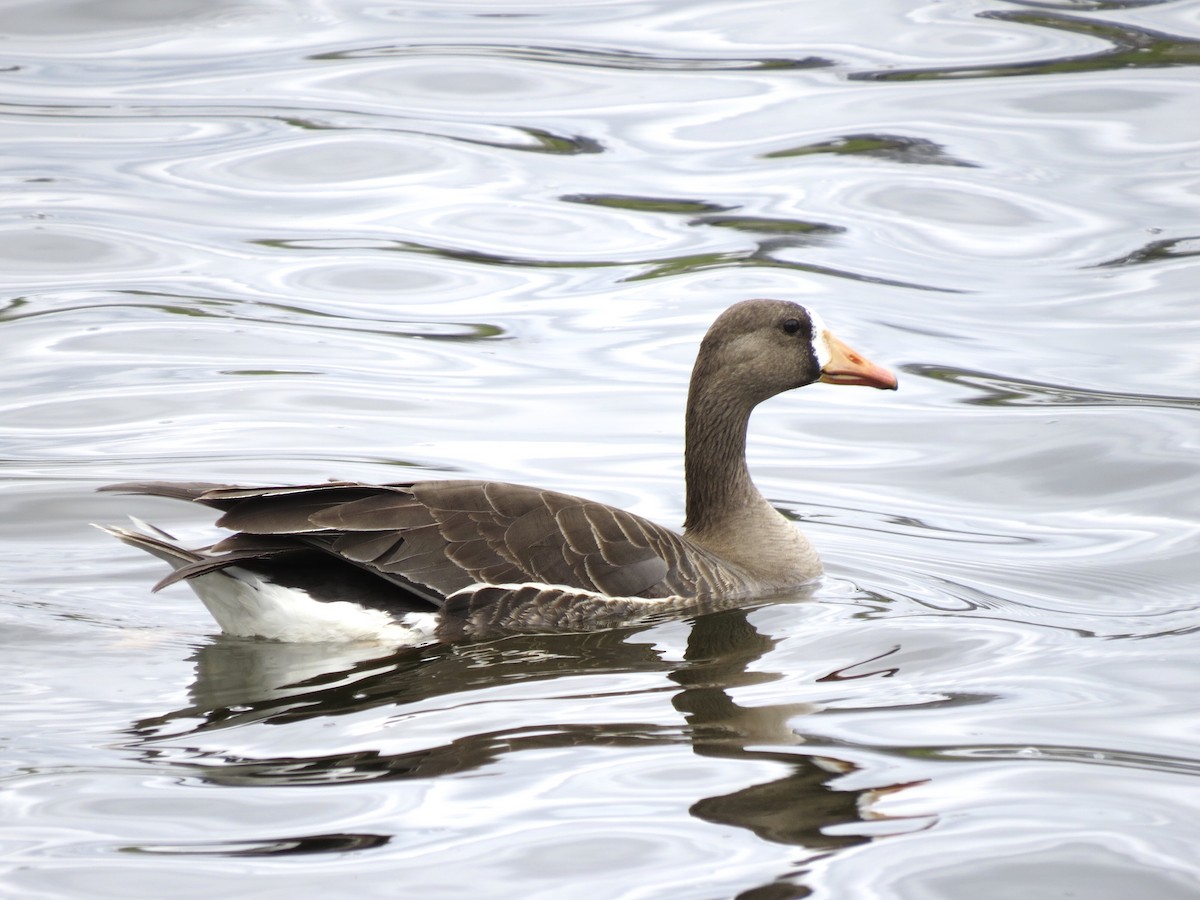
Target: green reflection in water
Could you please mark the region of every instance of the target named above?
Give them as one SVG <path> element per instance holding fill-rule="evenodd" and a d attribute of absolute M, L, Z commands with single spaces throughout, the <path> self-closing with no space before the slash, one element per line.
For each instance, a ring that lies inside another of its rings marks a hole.
<path fill-rule="evenodd" d="M 955 367 L 927 364 L 913 364 L 900 367 L 907 373 L 970 388 L 976 394 L 962 402 L 973 405 L 1022 407 L 1051 406 L 1089 407 L 1106 406 L 1200 409 L 1200 398 L 1163 395 L 1154 395 L 1103 391 L 1037 382 Z"/>
<path fill-rule="evenodd" d="M 619 282 L 634 282 L 725 267 L 747 267 L 778 268 L 824 275 L 861 282 L 945 293 L 966 293 L 962 290 L 896 280 L 807 263 L 781 259 L 773 255 L 780 250 L 798 247 L 808 242 L 801 234 L 764 238 L 751 247 L 742 250 L 683 255 L 640 261 L 610 260 L 543 260 L 448 247 L 441 247 L 406 241 L 342 239 L 332 240 L 256 239 L 250 243 L 277 249 L 314 251 L 372 250 L 424 254 L 469 263 L 541 269 L 639 268 L 637 272 L 621 278 Z"/>
<path fill-rule="evenodd" d="M 1138 249 L 1124 256 L 1097 264 L 1092 268 L 1112 268 L 1185 258 L 1200 255 L 1200 237 L 1194 236 L 1175 239 L 1166 239 L 1153 241 Z"/>
<path fill-rule="evenodd" d="M 270 376 L 293 375 L 319 375 L 323 373 L 315 370 L 287 370 L 265 369 L 244 369 L 242 370 L 223 370 L 219 373 L 223 375 L 244 376 Z"/>
<path fill-rule="evenodd" d="M 721 205 L 705 201 L 671 198 L 610 194 L 574 194 L 559 196 L 560 201 L 641 212 L 655 212 L 691 215 L 706 213 L 727 211 L 736 207 Z"/>
<path fill-rule="evenodd" d="M 311 327 L 433 341 L 471 341 L 505 339 L 509 336 L 504 328 L 493 323 L 444 321 L 393 321 L 377 318 L 363 318 L 292 304 L 235 298 L 219 298 L 131 289 L 115 291 L 118 296 L 138 298 L 139 302 L 101 300 L 38 309 L 29 298 L 16 298 L 0 310 L 0 322 L 94 310 L 125 308 L 151 309 L 165 314 L 195 318 L 221 319 Z M 238 370 L 226 374 L 314 374 L 307 372 L 288 372 L 260 370 Z"/>
<path fill-rule="evenodd" d="M 704 216 L 693 220 L 691 224 L 712 226 L 750 233 L 769 234 L 805 235 L 815 237 L 843 233 L 847 230 L 843 227 L 817 222 L 798 220 L 745 216 Z"/>
<path fill-rule="evenodd" d="M 312 60 L 323 61 L 404 56 L 408 58 L 423 56 L 503 58 L 532 62 L 584 67 L 588 69 L 612 69 L 642 71 L 692 71 L 793 70 L 834 66 L 834 61 L 820 57 L 769 57 L 765 58 L 678 56 L 616 49 L 607 47 L 595 48 L 569 47 L 526 44 L 515 45 L 482 43 L 460 44 L 425 43 L 421 44 L 403 43 L 318 53 L 307 57 Z"/>
<path fill-rule="evenodd" d="M 1111 43 L 1113 48 L 1097 53 L 1059 59 L 1026 62 L 986 67 L 953 67 L 852 73 L 848 77 L 854 80 L 887 81 L 906 81 L 1034 75 L 1116 70 L 1134 68 L 1156 68 L 1200 64 L 1200 41 L 1185 38 L 1131 25 L 1087 20 L 1052 12 L 1035 12 L 988 11 L 978 14 L 981 18 L 1049 28 L 1076 34 L 1088 35 Z"/>
<path fill-rule="evenodd" d="M 8 319 L 15 319 L 24 317 L 15 314 L 30 303 L 29 299 L 24 297 L 14 297 L 6 304 L 0 308 L 0 321 Z"/>
<path fill-rule="evenodd" d="M 909 164 L 943 165 L 965 167 L 978 167 L 977 164 L 956 158 L 946 153 L 942 145 L 927 139 L 885 134 L 852 134 L 821 142 L 764 154 L 763 158 L 772 159 L 827 154 L 868 157 Z"/>

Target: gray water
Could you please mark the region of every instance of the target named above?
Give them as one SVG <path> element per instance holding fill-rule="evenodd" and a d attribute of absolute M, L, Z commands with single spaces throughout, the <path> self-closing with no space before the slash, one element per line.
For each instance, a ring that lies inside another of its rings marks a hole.
<path fill-rule="evenodd" d="M 543 898 L 1192 898 L 1200 896 L 1199 525 L 1200 2 L 827 2 L 195 0 L 6 0 L 0 9 L 0 860 L 0 896 L 94 898 L 364 896 Z M 615 633 L 520 638 L 391 654 L 376 647 L 288 646 L 223 639 L 185 586 L 149 594 L 163 567 L 86 526 L 135 514 L 198 542 L 213 534 L 210 515 L 168 501 L 94 494 L 97 485 L 140 477 L 267 483 L 460 476 L 528 482 L 597 498 L 675 525 L 682 519 L 681 415 L 697 339 L 720 309 L 747 296 L 784 296 L 813 306 L 843 339 L 900 374 L 898 394 L 817 385 L 768 402 L 752 421 L 750 461 L 763 492 L 808 531 L 830 572 L 815 596 Z"/>

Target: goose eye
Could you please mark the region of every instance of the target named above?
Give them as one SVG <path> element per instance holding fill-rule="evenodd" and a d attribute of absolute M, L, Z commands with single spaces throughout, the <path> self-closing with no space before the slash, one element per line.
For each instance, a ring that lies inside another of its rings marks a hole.
<path fill-rule="evenodd" d="M 800 330 L 801 324 L 799 320 L 794 318 L 789 318 L 782 323 L 782 327 L 785 332 L 789 334 L 795 334 Z"/>

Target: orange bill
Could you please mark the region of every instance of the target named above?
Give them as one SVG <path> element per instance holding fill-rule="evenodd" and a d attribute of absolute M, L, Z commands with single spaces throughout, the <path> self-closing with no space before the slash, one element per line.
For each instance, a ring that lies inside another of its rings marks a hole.
<path fill-rule="evenodd" d="M 886 369 L 873 363 L 841 341 L 826 329 L 822 335 L 828 348 L 830 357 L 823 367 L 820 381 L 833 384 L 871 386 L 879 389 L 896 390 L 898 385 L 896 377 Z"/>

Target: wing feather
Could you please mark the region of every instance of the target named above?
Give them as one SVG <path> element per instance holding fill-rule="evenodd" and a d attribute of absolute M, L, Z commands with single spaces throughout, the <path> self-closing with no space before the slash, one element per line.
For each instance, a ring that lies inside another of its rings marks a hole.
<path fill-rule="evenodd" d="M 356 563 L 369 563 L 374 562 L 392 553 L 404 542 L 404 538 L 394 532 L 369 532 L 365 533 L 345 532 L 337 537 L 331 545 L 332 552 Z"/>
<path fill-rule="evenodd" d="M 340 488 L 331 490 L 314 490 L 279 494 L 265 493 L 245 499 L 232 506 L 217 522 L 218 526 L 241 532 L 256 534 L 296 534 L 329 530 L 326 526 L 315 524 L 313 516 L 329 508 L 360 496 L 360 492 Z"/>
<path fill-rule="evenodd" d="M 310 516 L 312 523 L 327 528 L 350 531 L 399 531 L 433 524 L 429 512 L 410 492 L 397 488 L 380 488 L 381 493 L 354 500 L 330 503 L 328 500 Z"/>
<path fill-rule="evenodd" d="M 515 484 L 474 481 L 431 481 L 384 485 L 337 482 L 316 485 L 250 488 L 211 484 L 131 483 L 110 488 L 188 499 L 223 510 L 218 524 L 240 532 L 212 549 L 236 554 L 224 560 L 207 560 L 195 569 L 207 571 L 245 559 L 256 546 L 265 558 L 290 548 L 322 551 L 398 584 L 413 585 L 436 601 L 478 585 L 558 585 L 558 603 L 574 602 L 579 597 L 636 599 L 699 597 L 738 591 L 740 575 L 676 533 L 630 513 L 573 496 Z M 473 606 L 501 595 L 484 593 L 469 601 Z M 522 604 L 532 603 L 533 593 L 521 593 Z"/>

